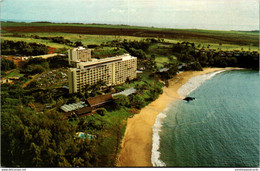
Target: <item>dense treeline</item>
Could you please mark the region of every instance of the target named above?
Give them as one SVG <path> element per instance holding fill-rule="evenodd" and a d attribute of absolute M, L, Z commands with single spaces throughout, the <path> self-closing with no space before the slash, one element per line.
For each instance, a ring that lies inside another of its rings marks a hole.
<path fill-rule="evenodd" d="M 23 62 L 23 64 L 20 70 L 22 71 L 20 72 L 28 75 L 33 75 L 35 74 L 44 72 L 46 70 L 51 68 L 51 69 L 63 67 L 68 67 L 68 61 L 66 56 L 62 56 L 56 55 L 58 56 L 47 58 L 49 59 L 37 58 L 32 58 L 27 61 Z"/>
<path fill-rule="evenodd" d="M 259 53 L 252 52 L 238 51 L 231 51 L 227 52 L 223 51 L 217 51 L 200 49 L 200 50 L 196 49 L 194 43 L 184 42 L 180 43 L 174 44 L 172 49 L 173 53 L 177 56 L 179 61 L 187 63 L 195 62 L 199 62 L 202 67 L 212 66 L 215 67 L 241 67 L 246 68 L 259 69 Z"/>
<path fill-rule="evenodd" d="M 34 99 L 29 93 L 29 91 L 22 88 L 21 89 L 21 84 L 17 83 L 13 84 L 2 84 L 1 87 L 1 109 L 3 110 L 6 108 L 12 108 L 18 105 L 18 104 L 22 104 L 26 105 Z M 23 80 L 20 80 L 20 82 L 23 82 Z M 24 78 L 23 76 L 22 78 Z"/>
<path fill-rule="evenodd" d="M 210 45 L 208 45 L 206 51 L 203 46 L 201 49 L 196 48 L 195 44 L 190 42 L 174 43 L 165 43 L 163 39 L 144 39 L 140 41 L 126 41 L 128 40 L 121 41 L 115 40 L 107 44 L 106 46 L 119 47 L 124 49 L 133 56 L 138 57 L 138 65 L 143 66 L 150 71 L 155 71 L 159 69 L 156 64 L 155 59 L 155 55 L 164 56 L 168 56 L 172 55 L 177 57 L 177 62 L 175 59 L 176 67 L 180 66 L 181 70 L 202 70 L 203 67 L 239 67 L 255 69 L 259 69 L 259 59 L 258 57 L 259 53 L 254 52 L 236 51 L 232 51 L 228 52 L 219 50 L 219 51 L 214 50 L 214 51 L 210 49 Z M 165 48 L 162 50 L 154 51 L 160 54 L 153 54 L 153 52 L 149 52 L 149 48 L 156 43 L 160 43 L 165 44 Z M 169 58 L 169 63 L 164 65 L 164 67 L 170 67 L 167 65 L 171 65 L 171 69 L 174 65 L 169 64 L 174 60 Z M 171 51 L 168 52 L 167 47 L 171 45 Z M 169 78 L 171 76 L 165 76 L 165 78 Z M 152 54 L 150 58 L 148 53 Z M 173 71 L 168 74 L 172 75 Z"/>
<path fill-rule="evenodd" d="M 2 71 L 6 71 L 16 68 L 16 64 L 15 66 L 14 61 L 7 59 L 5 59 L 1 58 L 1 69 Z"/>
<path fill-rule="evenodd" d="M 46 112 L 43 114 L 27 110 L 20 106 L 17 110 L 6 112 L 2 112 L 2 121 L 1 128 L 2 132 L 1 135 L 3 140 L 1 144 L 2 146 L 2 166 L 13 167 L 70 167 L 83 166 L 87 167 L 96 166 L 100 166 L 101 159 L 99 156 L 97 145 L 102 142 L 102 138 L 98 136 L 94 139 L 90 140 L 88 139 L 84 140 L 75 137 L 76 131 L 85 131 L 83 130 L 79 130 L 79 125 L 74 125 L 64 120 L 62 120 L 59 114 L 54 112 Z M 88 123 L 84 126 L 90 125 Z"/>
<path fill-rule="evenodd" d="M 122 95 L 118 95 L 114 96 L 113 106 L 116 111 L 122 107 L 126 107 L 134 109 L 140 109 L 147 105 L 159 97 L 159 95 L 163 93 L 162 89 L 163 85 L 164 84 L 160 82 L 156 82 L 153 86 L 153 84 L 146 81 L 141 81 L 140 79 L 140 82 L 136 84 L 135 84 L 134 88 L 138 91 L 136 93 L 129 96 Z"/>
<path fill-rule="evenodd" d="M 52 57 L 47 59 L 47 61 L 49 64 L 49 66 L 51 69 L 63 67 L 69 67 L 68 60 L 67 56 L 62 56 L 58 55 L 54 57 Z"/>
<path fill-rule="evenodd" d="M 37 39 L 49 40 L 54 43 L 65 44 L 65 45 L 78 47 L 79 46 L 83 46 L 82 42 L 80 41 L 76 41 L 74 44 L 73 42 L 69 40 L 64 38 L 64 37 L 61 36 L 57 37 L 41 37 L 37 35 L 33 35 L 30 37 Z"/>
<path fill-rule="evenodd" d="M 2 43 L 1 44 L 1 51 L 2 55 L 15 55 L 20 54 L 18 55 L 34 56 L 39 55 L 48 54 L 49 51 L 47 46 L 42 44 L 33 43 L 29 43 L 22 41 L 15 42 L 13 41 L 6 40 Z"/>
<path fill-rule="evenodd" d="M 36 35 L 35 36 L 33 35 L 34 38 L 39 39 L 50 40 L 55 43 L 63 44 L 71 46 L 72 44 L 73 46 L 73 42 L 69 41 L 71 40 L 65 39 L 65 38 L 61 36 L 57 37 L 40 37 Z"/>
<path fill-rule="evenodd" d="M 148 49 L 151 45 L 155 43 L 162 42 L 164 41 L 164 39 L 160 39 L 150 38 L 152 39 L 147 38 L 140 41 L 127 41 L 126 39 L 123 41 L 119 41 L 115 40 L 107 44 L 109 45 L 106 46 L 112 46 L 119 47 L 124 49 L 128 52 L 133 56 L 138 57 L 140 59 L 147 59 L 146 53 Z"/>

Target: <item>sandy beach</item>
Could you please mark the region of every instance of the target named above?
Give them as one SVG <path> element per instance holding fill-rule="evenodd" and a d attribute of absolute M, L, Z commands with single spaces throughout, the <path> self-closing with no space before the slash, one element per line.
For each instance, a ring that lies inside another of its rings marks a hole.
<path fill-rule="evenodd" d="M 132 118 L 127 119 L 127 125 L 124 137 L 122 141 L 122 148 L 120 153 L 118 157 L 117 164 L 118 167 L 152 167 L 151 159 L 152 147 L 152 140 L 153 132 L 152 128 L 155 122 L 157 115 L 173 100 L 177 98 L 182 98 L 177 94 L 178 89 L 188 81 L 192 77 L 213 72 L 225 69 L 230 69 L 228 68 L 204 68 L 204 71 L 187 71 L 180 73 L 173 78 L 169 82 L 169 87 L 163 87 L 163 94 L 159 96 L 159 98 L 141 110 L 139 114 L 137 114 Z"/>

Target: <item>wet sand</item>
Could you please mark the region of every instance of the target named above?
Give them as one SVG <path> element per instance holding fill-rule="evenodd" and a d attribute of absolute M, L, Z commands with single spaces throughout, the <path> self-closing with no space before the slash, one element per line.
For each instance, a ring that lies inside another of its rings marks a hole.
<path fill-rule="evenodd" d="M 135 115 L 134 117 L 127 120 L 127 125 L 124 137 L 122 141 L 122 148 L 118 157 L 117 162 L 117 167 L 152 167 L 151 159 L 152 149 L 152 141 L 153 131 L 152 129 L 156 119 L 157 115 L 173 100 L 177 98 L 182 98 L 177 94 L 178 89 L 188 81 L 192 77 L 213 72 L 225 69 L 230 69 L 228 68 L 204 68 L 204 71 L 187 71 L 177 74 L 173 79 L 169 80 L 169 86 L 163 88 L 163 94 L 159 96 L 159 98 L 151 103 L 140 111 L 140 113 Z"/>

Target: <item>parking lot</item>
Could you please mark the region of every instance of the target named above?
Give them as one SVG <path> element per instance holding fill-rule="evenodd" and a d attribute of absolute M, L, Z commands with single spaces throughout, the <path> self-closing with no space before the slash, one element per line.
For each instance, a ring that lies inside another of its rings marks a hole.
<path fill-rule="evenodd" d="M 60 68 L 58 69 L 49 71 L 45 73 L 44 73 L 39 77 L 35 80 L 38 84 L 37 85 L 42 88 L 48 88 L 46 87 L 56 88 L 64 86 L 68 86 L 68 73 L 67 75 L 68 69 L 66 68 Z"/>

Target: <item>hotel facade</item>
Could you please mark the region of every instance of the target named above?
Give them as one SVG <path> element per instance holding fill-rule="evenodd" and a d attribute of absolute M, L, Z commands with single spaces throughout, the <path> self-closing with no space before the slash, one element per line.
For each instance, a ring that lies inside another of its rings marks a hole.
<path fill-rule="evenodd" d="M 137 62 L 137 58 L 129 55 L 129 54 L 101 59 L 91 59 L 91 55 L 88 60 L 83 62 L 76 57 L 75 57 L 72 52 L 72 56 L 69 55 L 69 62 L 76 68 L 69 68 L 68 74 L 69 80 L 69 93 L 74 93 L 81 92 L 85 89 L 86 85 L 93 85 L 97 83 L 97 82 L 101 80 L 105 82 L 107 86 L 111 86 L 120 84 L 124 83 L 127 79 L 131 80 L 136 78 Z M 84 52 L 89 53 L 88 50 Z M 81 48 L 80 50 L 85 50 Z"/>
<path fill-rule="evenodd" d="M 82 47 L 77 47 L 79 48 L 69 49 L 68 52 L 68 59 L 69 65 L 71 65 L 75 67 L 77 67 L 77 65 L 76 64 L 80 62 L 85 62 L 91 60 L 91 51 L 90 49 L 86 49 Z"/>

